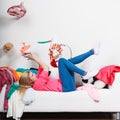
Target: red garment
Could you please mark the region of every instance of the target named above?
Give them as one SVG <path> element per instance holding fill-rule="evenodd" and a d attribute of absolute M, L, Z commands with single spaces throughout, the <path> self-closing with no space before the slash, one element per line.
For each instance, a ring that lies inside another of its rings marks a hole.
<path fill-rule="evenodd" d="M 110 66 L 106 66 L 100 69 L 98 73 L 95 77 L 96 78 L 99 80 L 100 80 L 106 83 L 107 84 L 112 85 L 112 84 L 114 81 L 115 74 L 116 72 L 120 72 L 120 66 L 114 65 L 108 65 Z"/>
<path fill-rule="evenodd" d="M 0 67 L 0 93 L 2 89 L 2 87 L 6 84 L 7 85 L 5 93 L 4 104 L 4 110 L 7 110 L 8 108 L 8 101 L 6 97 L 10 88 L 10 86 L 12 83 L 12 79 L 9 71 L 5 68 Z"/>
<path fill-rule="evenodd" d="M 13 77 L 15 81 L 15 82 L 19 81 L 19 76 L 16 71 L 16 70 L 8 66 L 3 66 L 0 68 L 6 68 L 11 71 Z"/>

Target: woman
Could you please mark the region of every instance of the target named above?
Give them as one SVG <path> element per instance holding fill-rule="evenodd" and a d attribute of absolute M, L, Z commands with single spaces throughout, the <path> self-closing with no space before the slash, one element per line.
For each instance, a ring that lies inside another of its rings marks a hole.
<path fill-rule="evenodd" d="M 33 61 L 39 65 L 38 70 L 38 71 L 37 75 L 29 71 L 24 72 L 21 77 L 19 81 L 21 87 L 25 86 L 27 88 L 29 86 L 34 88 L 32 89 L 43 91 L 50 91 L 63 92 L 67 92 L 74 91 L 76 90 L 76 86 L 74 74 L 75 72 L 81 75 L 84 80 L 88 79 L 96 75 L 97 73 L 97 71 L 89 72 L 85 72 L 87 71 L 83 70 L 76 66 L 74 65 L 83 62 L 86 58 L 90 57 L 90 56 L 95 54 L 96 56 L 99 52 L 99 45 L 96 46 L 96 47 L 88 51 L 87 52 L 77 56 L 70 59 L 60 58 L 58 62 L 58 66 L 59 74 L 60 79 L 57 79 L 55 80 L 49 76 L 49 68 L 39 57 L 34 54 L 29 52 L 30 53 L 24 53 L 23 56 L 28 59 Z"/>

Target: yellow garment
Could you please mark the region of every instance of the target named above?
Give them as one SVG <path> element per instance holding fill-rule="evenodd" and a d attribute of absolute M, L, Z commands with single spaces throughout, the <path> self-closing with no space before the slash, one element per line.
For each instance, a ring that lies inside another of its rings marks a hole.
<path fill-rule="evenodd" d="M 23 72 L 19 72 L 17 71 L 18 76 L 21 77 L 22 73 Z"/>

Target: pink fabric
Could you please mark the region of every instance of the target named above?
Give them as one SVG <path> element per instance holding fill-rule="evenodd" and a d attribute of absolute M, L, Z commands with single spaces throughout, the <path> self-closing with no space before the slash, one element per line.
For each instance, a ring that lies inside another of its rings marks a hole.
<path fill-rule="evenodd" d="M 77 90 L 86 90 L 88 94 L 95 102 L 99 102 L 100 98 L 100 97 L 97 90 L 94 86 L 95 85 L 89 84 L 91 83 L 87 83 L 82 86 L 77 88 Z"/>
<path fill-rule="evenodd" d="M 51 91 L 62 92 L 62 86 L 60 80 L 61 79 L 52 79 L 48 76 L 48 72 L 43 70 L 43 69 L 39 67 L 38 70 L 37 79 L 36 79 L 34 84 L 33 87 L 35 90 L 47 91 Z"/>
<path fill-rule="evenodd" d="M 7 10 L 7 13 L 12 16 L 16 16 L 17 18 L 21 18 L 22 17 L 26 14 L 26 10 L 23 5 L 23 2 L 21 2 L 20 5 L 15 5 L 11 7 Z"/>

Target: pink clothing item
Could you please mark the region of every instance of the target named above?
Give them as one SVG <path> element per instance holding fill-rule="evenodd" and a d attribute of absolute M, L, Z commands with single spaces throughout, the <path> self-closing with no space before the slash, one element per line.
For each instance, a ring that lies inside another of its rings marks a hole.
<path fill-rule="evenodd" d="M 49 76 L 47 71 L 45 71 L 40 67 L 39 66 L 38 71 L 37 78 L 34 83 L 33 88 L 33 89 L 43 91 L 51 91 L 62 92 L 62 85 L 60 79 L 51 79 Z"/>
<path fill-rule="evenodd" d="M 20 5 L 15 5 L 11 7 L 7 10 L 7 13 L 12 16 L 16 16 L 17 18 L 21 18 L 26 14 L 26 10 L 23 4 L 23 2 L 21 2 Z"/>
<path fill-rule="evenodd" d="M 85 84 L 82 86 L 77 88 L 77 90 L 86 90 L 88 94 L 95 102 L 99 102 L 100 98 L 100 97 L 97 90 L 94 86 L 95 85 L 93 85 L 89 83 L 86 84 Z"/>

